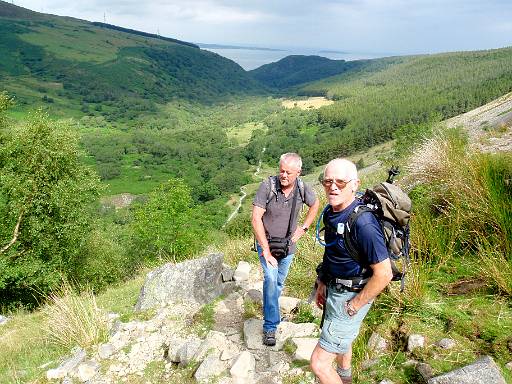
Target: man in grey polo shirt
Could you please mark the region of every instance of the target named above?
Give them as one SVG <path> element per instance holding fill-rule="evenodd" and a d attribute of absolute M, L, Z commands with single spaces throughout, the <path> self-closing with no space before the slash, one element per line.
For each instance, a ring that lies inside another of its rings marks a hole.
<path fill-rule="evenodd" d="M 258 244 L 257 248 L 264 275 L 263 292 L 263 313 L 264 317 L 263 332 L 263 344 L 271 346 L 276 344 L 275 332 L 280 321 L 279 305 L 278 301 L 296 249 L 296 243 L 305 233 L 313 222 L 319 207 L 319 202 L 312 188 L 302 182 L 298 177 L 301 171 L 302 161 L 299 155 L 295 153 L 286 153 L 281 156 L 279 164 L 279 175 L 270 177 L 262 182 L 253 201 L 252 226 Z M 285 238 L 287 234 L 290 223 L 290 245 L 287 253 L 284 257 L 277 259 L 272 255 L 269 246 L 268 239 L 272 237 Z M 302 225 L 296 225 L 303 202 L 310 208 Z M 294 212 L 292 212 L 293 196 L 297 197 Z"/>

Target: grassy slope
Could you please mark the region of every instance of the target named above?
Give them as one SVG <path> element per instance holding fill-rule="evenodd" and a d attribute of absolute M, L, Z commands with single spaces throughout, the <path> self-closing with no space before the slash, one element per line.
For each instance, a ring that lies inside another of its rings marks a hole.
<path fill-rule="evenodd" d="M 261 87 L 243 69 L 233 62 L 213 53 L 177 43 L 101 27 L 82 20 L 34 13 L 1 1 L 0 6 L 0 32 L 2 36 L 0 43 L 2 88 L 16 96 L 20 107 L 32 108 L 36 105 L 44 105 L 63 115 L 74 115 L 73 111 L 81 110 L 86 113 L 101 103 L 104 108 L 103 114 L 115 120 L 122 116 L 127 104 L 124 100 L 128 100 L 132 110 L 140 109 L 147 112 L 154 112 L 151 102 L 163 102 L 176 98 L 184 98 L 205 101 L 210 101 L 227 96 L 261 91 Z M 50 102 L 41 100 L 45 96 L 51 98 Z"/>

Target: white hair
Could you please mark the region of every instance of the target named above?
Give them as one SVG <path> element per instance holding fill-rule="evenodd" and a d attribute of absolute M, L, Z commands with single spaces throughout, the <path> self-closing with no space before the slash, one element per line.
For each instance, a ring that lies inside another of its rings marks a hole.
<path fill-rule="evenodd" d="M 358 179 L 357 168 L 355 164 L 351 161 L 347 159 L 340 158 L 336 158 L 336 159 L 331 160 L 326 166 L 324 170 L 324 176 L 327 169 L 328 168 L 332 166 L 334 167 L 343 169 L 344 172 L 347 178 L 352 180 L 356 180 Z"/>
<path fill-rule="evenodd" d="M 302 160 L 300 156 L 296 153 L 285 153 L 280 156 L 279 164 L 284 163 L 286 163 L 290 165 L 295 165 L 300 171 L 302 168 Z"/>

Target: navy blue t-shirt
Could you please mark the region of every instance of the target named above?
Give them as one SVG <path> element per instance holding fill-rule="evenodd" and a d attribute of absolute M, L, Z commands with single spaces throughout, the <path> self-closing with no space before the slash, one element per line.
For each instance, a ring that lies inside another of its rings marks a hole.
<path fill-rule="evenodd" d="M 325 211 L 323 219 L 326 230 L 325 235 L 326 245 L 323 258 L 323 271 L 333 277 L 344 278 L 363 276 L 369 276 L 372 272 L 367 266 L 381 262 L 389 257 L 380 225 L 374 215 L 370 212 L 362 213 L 357 219 L 354 226 L 356 228 L 351 228 L 353 239 L 361 255 L 366 258 L 367 264 L 365 273 L 365 265 L 361 265 L 352 258 L 345 246 L 342 233 L 346 228 L 346 224 L 350 215 L 358 205 L 363 204 L 357 199 L 346 208 L 339 212 L 333 212 L 331 206 Z"/>

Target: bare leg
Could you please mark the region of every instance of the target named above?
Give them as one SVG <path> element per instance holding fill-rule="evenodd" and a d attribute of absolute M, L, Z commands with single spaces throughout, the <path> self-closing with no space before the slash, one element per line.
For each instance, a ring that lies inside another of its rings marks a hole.
<path fill-rule="evenodd" d="M 336 360 L 339 367 L 343 369 L 348 369 L 351 367 L 352 349 L 351 345 L 349 349 L 346 353 L 342 354 L 337 354 L 336 356 Z"/>
<path fill-rule="evenodd" d="M 328 352 L 322 349 L 319 344 L 317 344 L 312 354 L 311 359 L 311 368 L 312 370 L 319 380 L 321 384 L 343 384 L 339 376 L 334 368 L 332 363 L 336 357 L 336 354 Z"/>
<path fill-rule="evenodd" d="M 352 350 L 352 349 L 351 345 L 349 349 L 346 353 L 342 354 L 337 354 L 336 356 L 336 360 L 338 368 L 338 372 L 339 370 L 340 369 L 346 371 L 344 375 L 337 372 L 341 377 L 343 384 L 351 384 L 352 382 L 351 366 Z"/>

